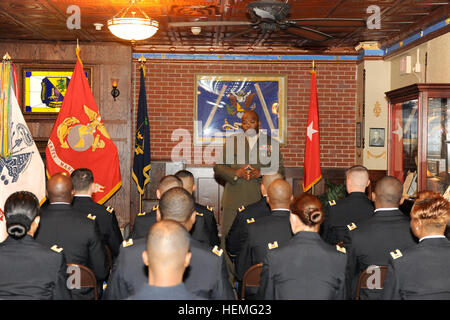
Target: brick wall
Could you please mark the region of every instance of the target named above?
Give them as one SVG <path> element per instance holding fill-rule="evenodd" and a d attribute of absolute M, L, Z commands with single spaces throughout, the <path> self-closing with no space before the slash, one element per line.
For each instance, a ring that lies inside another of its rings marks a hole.
<path fill-rule="evenodd" d="M 288 129 L 287 144 L 281 149 L 286 167 L 302 167 L 303 163 L 306 126 L 309 104 L 310 72 L 310 63 L 243 61 L 234 62 L 224 61 L 185 61 L 147 60 L 146 67 L 146 80 L 147 100 L 151 131 L 151 156 L 153 160 L 170 160 L 172 148 L 179 142 L 172 142 L 171 137 L 173 130 L 180 128 L 186 129 L 193 133 L 194 75 L 199 73 L 236 74 L 286 74 L 288 78 L 287 98 L 288 106 Z M 317 70 L 321 152 L 321 167 L 347 167 L 354 164 L 355 160 L 356 81 L 356 63 L 344 63 L 340 62 L 326 63 L 318 62 Z M 135 64 L 135 75 L 134 84 L 135 96 L 133 109 L 136 114 L 139 91 L 139 75 L 138 64 Z M 135 126 L 135 114 L 132 122 Z"/>

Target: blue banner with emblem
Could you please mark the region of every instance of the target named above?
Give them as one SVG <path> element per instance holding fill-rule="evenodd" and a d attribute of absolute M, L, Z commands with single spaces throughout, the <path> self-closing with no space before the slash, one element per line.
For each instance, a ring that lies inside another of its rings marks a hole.
<path fill-rule="evenodd" d="M 134 151 L 133 171 L 132 176 L 137 186 L 138 190 L 141 195 L 144 193 L 146 184 L 150 181 L 149 172 L 151 166 L 150 151 L 150 132 L 147 109 L 145 82 L 144 70 L 141 67 L 140 72 L 140 88 L 138 106 L 136 126 L 136 131 Z"/>

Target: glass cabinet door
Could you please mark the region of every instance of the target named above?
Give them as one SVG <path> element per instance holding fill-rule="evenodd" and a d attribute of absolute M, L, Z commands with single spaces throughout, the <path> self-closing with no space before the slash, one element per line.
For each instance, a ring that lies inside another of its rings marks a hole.
<path fill-rule="evenodd" d="M 449 102 L 450 98 L 428 98 L 428 107 L 427 122 L 428 126 L 427 145 L 427 154 L 426 189 L 432 191 L 438 192 L 442 194 L 446 191 L 450 183 L 450 170 L 449 166 L 450 156 L 450 141 L 449 130 L 450 126 L 448 120 L 450 112 L 449 108 Z"/>

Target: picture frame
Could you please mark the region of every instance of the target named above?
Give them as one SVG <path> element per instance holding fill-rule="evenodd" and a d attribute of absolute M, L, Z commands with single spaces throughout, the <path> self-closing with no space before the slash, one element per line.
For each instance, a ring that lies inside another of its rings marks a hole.
<path fill-rule="evenodd" d="M 369 146 L 372 147 L 384 147 L 385 145 L 385 128 L 370 128 L 369 131 Z"/>
<path fill-rule="evenodd" d="M 287 75 L 271 74 L 196 74 L 194 84 L 194 146 L 209 144 L 217 145 L 224 143 L 226 136 L 241 131 L 241 118 L 245 111 L 252 110 L 258 113 L 261 124 L 260 129 L 273 139 L 277 139 L 281 146 L 286 143 L 287 137 Z"/>
<path fill-rule="evenodd" d="M 41 116 L 56 117 L 59 111 L 66 91 L 74 70 L 74 66 L 24 66 L 22 69 L 22 111 L 25 116 L 32 115 Z M 92 90 L 92 67 L 85 67 L 83 68 Z"/>

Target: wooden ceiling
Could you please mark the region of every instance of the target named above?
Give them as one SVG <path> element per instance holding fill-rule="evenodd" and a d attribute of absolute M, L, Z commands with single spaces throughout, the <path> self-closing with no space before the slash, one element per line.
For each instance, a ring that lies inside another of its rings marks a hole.
<path fill-rule="evenodd" d="M 303 39 L 281 32 L 267 32 L 255 30 L 229 40 L 225 39 L 244 30 L 249 26 L 223 26 L 203 27 L 199 35 L 192 34 L 190 27 L 169 27 L 168 22 L 205 21 L 250 21 L 246 6 L 255 0 L 145 0 L 138 3 L 146 14 L 159 22 L 160 28 L 156 35 L 149 39 L 137 42 L 134 46 L 134 51 L 153 52 L 256 52 L 318 52 L 334 54 L 354 53 L 354 47 L 361 41 L 378 41 L 383 45 L 388 45 L 441 19 L 448 18 L 449 12 L 449 1 L 439 0 L 374 0 L 370 1 L 360 0 L 285 0 L 291 7 L 287 19 L 312 18 L 361 18 L 366 20 L 371 14 L 366 12 L 369 5 L 378 5 L 381 10 L 381 28 L 377 30 L 364 27 L 341 27 L 337 26 L 313 27 L 334 37 L 325 41 L 314 41 Z M 108 20 L 129 4 L 127 0 L 0 0 L 0 40 L 67 41 L 111 41 L 126 43 L 111 34 L 106 26 Z M 70 5 L 78 5 L 81 10 L 81 30 L 68 30 L 66 23 L 67 19 L 72 13 L 65 13 Z M 105 26 L 99 31 L 95 29 L 94 23 L 101 23 Z"/>

